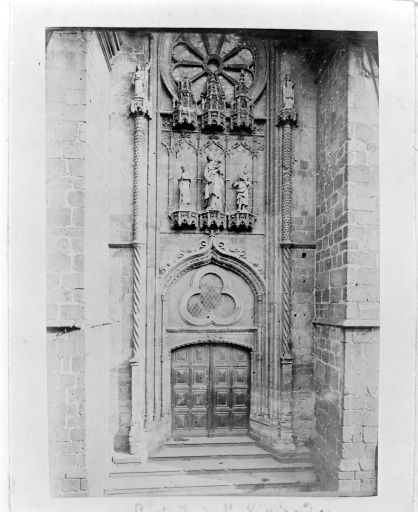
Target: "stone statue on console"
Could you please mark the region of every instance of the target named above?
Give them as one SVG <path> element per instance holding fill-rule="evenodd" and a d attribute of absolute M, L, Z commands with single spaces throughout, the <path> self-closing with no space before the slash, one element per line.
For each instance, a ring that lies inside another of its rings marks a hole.
<path fill-rule="evenodd" d="M 181 165 L 181 170 L 180 174 L 178 178 L 179 186 L 179 210 L 190 209 L 191 198 L 190 193 L 191 180 L 190 173 L 185 168 L 185 166 Z"/>
<path fill-rule="evenodd" d="M 206 211 L 222 211 L 222 198 L 224 194 L 224 173 L 220 159 L 214 163 L 211 153 L 207 154 L 207 163 L 204 169 L 204 191 L 205 207 Z"/>
<path fill-rule="evenodd" d="M 294 95 L 294 89 L 295 85 L 291 78 L 289 74 L 286 74 L 285 77 L 282 89 L 283 95 L 283 104 L 284 104 L 283 108 L 286 109 L 293 109 L 294 107 L 295 102 Z"/>
<path fill-rule="evenodd" d="M 151 60 L 144 63 L 139 62 L 136 66 L 135 72 L 133 74 L 131 82 L 134 86 L 134 97 L 141 97 L 147 99 L 148 97 L 148 90 L 149 70 L 151 66 Z"/>
<path fill-rule="evenodd" d="M 237 194 L 236 198 L 237 206 L 237 211 L 242 212 L 248 212 L 249 198 L 249 187 L 251 186 L 247 171 L 245 169 L 241 174 L 236 182 L 232 184 L 232 188 L 236 188 Z"/>

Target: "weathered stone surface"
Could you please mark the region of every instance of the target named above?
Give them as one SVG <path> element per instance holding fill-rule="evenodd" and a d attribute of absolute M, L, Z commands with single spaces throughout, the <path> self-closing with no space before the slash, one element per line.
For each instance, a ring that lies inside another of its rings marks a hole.
<path fill-rule="evenodd" d="M 72 232 L 77 209 L 85 207 L 83 193 L 77 189 L 74 176 L 83 176 L 85 163 L 85 142 L 80 139 L 80 121 L 85 121 L 85 107 L 83 103 L 85 83 L 85 36 L 81 30 L 69 35 L 66 31 L 54 31 L 49 42 L 46 59 L 47 75 L 47 126 L 51 127 L 46 147 L 47 161 L 47 263 L 49 275 L 47 288 L 48 326 L 59 328 L 80 325 L 84 317 L 84 303 L 78 292 L 85 284 L 79 260 L 82 256 L 81 233 Z M 73 495 L 85 495 L 87 490 L 86 479 L 65 477 L 66 473 L 85 472 L 85 459 L 77 456 L 85 448 L 84 409 L 79 407 L 85 402 L 84 377 L 84 335 L 82 331 L 64 332 L 48 336 L 48 396 L 50 407 L 51 451 L 57 455 L 50 457 L 51 486 L 54 496 Z M 51 373 L 54 367 L 58 375 Z M 59 422 L 59 428 L 52 427 Z"/>
<path fill-rule="evenodd" d="M 323 171 L 317 178 L 317 237 L 315 293 L 315 317 L 332 325 L 348 319 L 352 322 L 378 319 L 379 312 L 378 224 L 377 177 L 369 168 L 369 153 L 377 150 L 378 108 L 376 98 L 370 97 L 362 85 L 364 78 L 353 79 L 352 72 L 362 74 L 357 68 L 360 48 L 354 46 L 346 53 L 334 56 L 333 61 L 323 72 L 319 82 L 319 122 L 328 127 L 319 135 L 318 162 Z M 315 371 L 314 378 L 317 397 L 315 408 L 316 431 L 340 461 L 338 466 L 341 471 L 350 472 L 350 479 L 339 474 L 340 483 L 334 483 L 341 493 L 373 492 L 369 482 L 375 477 L 360 470 L 371 469 L 375 455 L 367 457 L 369 443 L 377 442 L 377 415 L 369 415 L 365 404 L 375 412 L 377 407 L 378 331 L 371 329 L 337 329 L 324 325 L 317 325 L 315 331 Z M 319 464 L 327 464 L 326 456 L 319 454 Z M 361 109 L 368 110 L 362 121 L 358 115 Z M 331 396 L 336 396 L 335 407 L 330 407 Z M 333 478 L 324 466 L 324 478 Z M 332 124 L 335 119 L 336 132 L 331 134 Z M 342 137 L 337 136 L 340 129 Z"/>
<path fill-rule="evenodd" d="M 253 173 L 248 206 L 258 213 L 253 233 L 218 233 L 215 238 L 228 253 L 247 265 L 268 284 L 260 319 L 251 305 L 234 328 L 218 335 L 254 348 L 260 344 L 253 332 L 268 324 L 269 332 L 253 355 L 253 383 L 260 379 L 261 389 L 251 391 L 255 431 L 271 444 L 279 442 L 280 426 L 291 425 L 288 442 L 301 446 L 313 437 L 317 470 L 325 485 L 342 493 L 376 492 L 374 468 L 377 439 L 377 395 L 378 335 L 376 329 L 349 329 L 332 323 L 351 321 L 376 321 L 379 315 L 378 158 L 377 105 L 365 85 L 369 80 L 356 68 L 358 48 L 352 47 L 334 56 L 317 77 L 305 60 L 306 48 L 276 48 L 279 81 L 290 72 L 295 82 L 298 128 L 291 133 L 293 149 L 289 183 L 292 189 L 289 293 L 281 289 L 283 270 L 280 265 L 281 187 L 281 131 L 269 130 L 269 109 L 282 101 L 279 89 L 265 88 L 254 106 L 255 134 L 229 134 L 172 132 L 167 115 L 152 111 L 153 120 L 136 122 L 128 116 L 132 93 L 132 73 L 138 62 L 157 61 L 156 44 L 140 31 L 119 31 L 123 43 L 108 72 L 96 35 L 83 30 L 53 32 L 47 51 L 47 298 L 48 326 L 55 329 L 73 327 L 83 329 L 49 337 L 48 346 L 51 458 L 51 487 L 56 495 L 85 495 L 88 488 L 85 451 L 89 431 L 86 422 L 86 396 L 104 397 L 94 382 L 94 369 L 104 370 L 104 388 L 109 389 L 109 410 L 100 409 L 110 440 L 92 440 L 120 451 L 128 451 L 133 409 L 140 405 L 149 450 L 154 450 L 170 435 L 171 415 L 169 350 L 181 343 L 211 341 L 212 333 L 192 327 L 177 315 L 180 293 L 166 317 L 160 289 L 176 265 L 211 239 L 204 233 L 171 231 L 168 214 L 177 208 L 178 181 L 176 175 L 180 163 L 187 163 L 192 175 L 191 196 L 198 212 L 204 190 L 201 165 L 208 150 L 228 169 L 224 200 L 227 213 L 236 208 L 236 193 L 230 186 L 245 166 Z M 132 301 L 140 301 L 141 349 L 141 385 L 132 391 L 131 357 L 133 332 Z M 281 310 L 284 299 L 289 303 L 291 362 L 279 372 L 283 321 Z M 155 68 L 151 68 L 149 91 L 161 111 L 171 112 L 172 100 L 166 86 L 161 87 Z M 132 215 L 133 175 L 139 168 L 141 172 L 139 211 Z M 131 242 L 134 219 L 141 245 L 140 265 L 134 268 Z M 264 300 L 263 293 L 245 295 L 245 287 L 241 290 L 245 305 Z M 90 329 L 99 327 L 105 330 L 96 338 Z M 134 282 L 140 272 L 140 299 Z M 94 345 L 96 367 L 88 358 Z M 330 325 L 311 325 L 314 317 Z"/>

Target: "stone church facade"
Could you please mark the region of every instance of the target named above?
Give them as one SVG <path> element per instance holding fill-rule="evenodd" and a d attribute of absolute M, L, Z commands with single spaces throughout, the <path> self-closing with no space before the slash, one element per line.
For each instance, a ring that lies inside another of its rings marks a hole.
<path fill-rule="evenodd" d="M 102 496 L 107 470 L 115 453 L 131 454 L 143 462 L 171 438 L 249 436 L 276 454 L 289 454 L 308 446 L 322 489 L 348 495 L 376 493 L 379 312 L 378 67 L 377 34 L 297 31 L 172 31 L 55 29 L 46 34 L 46 84 L 48 376 L 50 479 L 52 496 Z"/>

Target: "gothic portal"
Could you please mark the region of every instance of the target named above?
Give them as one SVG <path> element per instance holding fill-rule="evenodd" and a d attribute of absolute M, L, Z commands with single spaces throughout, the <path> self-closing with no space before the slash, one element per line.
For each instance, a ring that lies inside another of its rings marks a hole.
<path fill-rule="evenodd" d="M 300 449 L 310 450 L 323 488 L 371 495 L 376 489 L 378 337 L 378 58 L 376 34 L 297 31 L 154 30 L 61 30 L 47 32 L 47 143 L 48 363 L 50 416 L 51 484 L 55 495 L 101 494 L 100 477 L 86 481 L 86 474 L 103 475 L 114 454 L 129 454 L 142 463 L 172 438 L 246 436 L 286 457 Z"/>

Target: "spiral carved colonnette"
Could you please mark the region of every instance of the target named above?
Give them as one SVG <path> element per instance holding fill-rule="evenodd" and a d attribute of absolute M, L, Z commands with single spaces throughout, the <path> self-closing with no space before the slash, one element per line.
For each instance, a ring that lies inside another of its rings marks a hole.
<path fill-rule="evenodd" d="M 282 339 L 283 343 L 282 348 L 282 355 L 289 355 L 291 350 L 290 347 L 290 337 L 291 315 L 291 291 L 290 248 L 286 245 L 282 250 L 282 326 Z"/>
<path fill-rule="evenodd" d="M 296 111 L 285 109 L 280 113 L 279 122 L 282 126 L 282 189 L 281 196 L 282 230 L 282 333 L 282 356 L 291 356 L 291 335 L 290 331 L 291 327 L 291 252 L 290 248 L 292 224 L 292 177 L 293 155 L 293 127 L 296 123 Z"/>
<path fill-rule="evenodd" d="M 151 107 L 149 101 L 140 95 L 136 94 L 131 102 L 131 113 L 134 118 L 133 187 L 133 225 L 132 229 L 133 265 L 133 328 L 132 351 L 132 412 L 131 427 L 129 437 L 130 453 L 139 456 L 141 461 L 147 460 L 147 450 L 144 443 L 143 432 L 144 420 L 146 421 L 147 413 L 144 404 L 145 390 L 138 394 L 139 389 L 145 389 L 142 382 L 143 376 L 142 366 L 143 362 L 140 357 L 140 351 L 146 341 L 142 339 L 141 316 L 142 298 L 141 287 L 143 288 L 141 268 L 144 264 L 142 260 L 143 242 L 140 222 L 142 209 L 140 206 L 144 199 L 146 192 L 143 188 L 144 176 L 146 169 L 146 116 L 151 117 Z M 147 83 L 146 76 L 141 77 L 138 68 L 134 75 L 135 91 L 137 93 L 137 86 L 140 91 L 148 90 L 143 84 Z M 145 65 L 141 73 L 148 73 Z"/>
<path fill-rule="evenodd" d="M 143 192 L 141 189 L 141 176 L 145 171 L 143 163 L 144 160 L 143 155 L 145 140 L 145 117 L 139 112 L 135 114 L 134 150 L 133 173 L 133 358 L 137 357 L 140 345 L 141 329 L 141 256 L 140 229 L 140 203 Z"/>
<path fill-rule="evenodd" d="M 282 242 L 290 242 L 291 236 L 291 220 L 292 198 L 292 183 L 291 178 L 293 154 L 292 127 L 290 123 L 287 121 L 283 127 L 282 138 Z"/>

